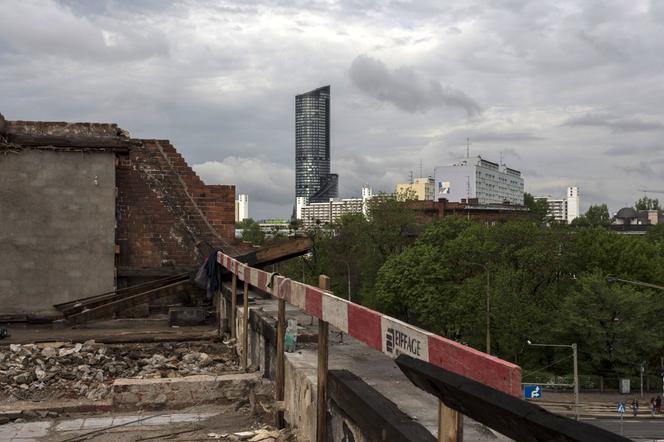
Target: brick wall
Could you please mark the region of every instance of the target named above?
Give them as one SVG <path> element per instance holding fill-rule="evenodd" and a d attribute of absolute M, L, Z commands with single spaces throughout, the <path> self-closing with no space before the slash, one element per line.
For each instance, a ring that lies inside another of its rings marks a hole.
<path fill-rule="evenodd" d="M 82 123 L 60 122 L 30 121 L 23 121 L 19 120 L 10 122 L 8 132 L 13 134 L 28 135 L 72 136 L 101 137 L 119 137 L 128 138 L 129 134 L 117 126 L 117 124 L 101 123 Z"/>
<path fill-rule="evenodd" d="M 142 140 L 142 146 L 134 149 L 127 155 L 118 157 L 117 174 L 118 197 L 117 202 L 117 242 L 120 246 L 119 265 L 137 268 L 149 268 L 179 266 L 194 266 L 202 261 L 211 248 L 234 240 L 234 210 L 235 188 L 231 185 L 206 186 L 187 164 L 183 158 L 167 140 Z"/>

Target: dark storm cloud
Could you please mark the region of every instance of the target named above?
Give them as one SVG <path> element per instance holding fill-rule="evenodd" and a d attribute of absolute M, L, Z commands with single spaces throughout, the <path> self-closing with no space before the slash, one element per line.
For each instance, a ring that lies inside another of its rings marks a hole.
<path fill-rule="evenodd" d="M 421 76 L 412 68 L 403 66 L 391 71 L 387 67 L 382 61 L 365 55 L 360 55 L 355 58 L 350 66 L 349 75 L 354 85 L 370 96 L 381 101 L 389 102 L 401 109 L 408 112 L 426 112 L 434 107 L 446 106 L 464 109 L 468 116 L 478 116 L 481 112 L 481 108 L 474 100 L 461 91 L 441 84 L 438 80 Z"/>
<path fill-rule="evenodd" d="M 643 120 L 635 117 L 619 117 L 604 113 L 588 113 L 581 116 L 572 117 L 563 123 L 564 126 L 576 126 L 599 127 L 604 127 L 617 132 L 634 132 L 659 130 L 664 129 L 664 124 L 658 121 Z"/>

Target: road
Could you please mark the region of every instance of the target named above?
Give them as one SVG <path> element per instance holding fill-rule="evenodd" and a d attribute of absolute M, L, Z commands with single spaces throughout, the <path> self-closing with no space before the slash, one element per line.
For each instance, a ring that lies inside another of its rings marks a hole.
<path fill-rule="evenodd" d="M 647 419 L 642 418 L 636 419 L 625 417 L 623 421 L 623 435 L 633 440 L 640 441 L 664 441 L 664 419 Z M 621 424 L 619 419 L 604 419 L 582 418 L 583 422 L 589 423 L 613 432 L 620 434 L 620 426 Z"/>

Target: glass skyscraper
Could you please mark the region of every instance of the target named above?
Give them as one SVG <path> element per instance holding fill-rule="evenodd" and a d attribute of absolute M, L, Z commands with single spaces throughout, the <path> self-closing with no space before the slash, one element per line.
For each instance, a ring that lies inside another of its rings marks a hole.
<path fill-rule="evenodd" d="M 307 202 L 324 202 L 338 196 L 338 175 L 330 173 L 330 86 L 325 86 L 297 96 L 295 102 L 296 133 L 295 137 L 296 151 L 296 197 L 305 197 Z"/>

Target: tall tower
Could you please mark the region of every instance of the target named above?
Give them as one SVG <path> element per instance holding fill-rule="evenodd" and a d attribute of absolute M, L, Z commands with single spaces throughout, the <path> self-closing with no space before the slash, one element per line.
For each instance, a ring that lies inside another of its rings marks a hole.
<path fill-rule="evenodd" d="M 330 173 L 330 86 L 326 86 L 295 96 L 295 145 L 296 171 L 295 194 L 296 198 L 304 197 L 307 203 L 312 202 L 323 202 L 338 196 L 338 175 Z"/>
<path fill-rule="evenodd" d="M 574 219 L 580 216 L 580 201 L 579 188 L 575 186 L 576 187 L 567 187 L 567 224 L 571 223 Z"/>

